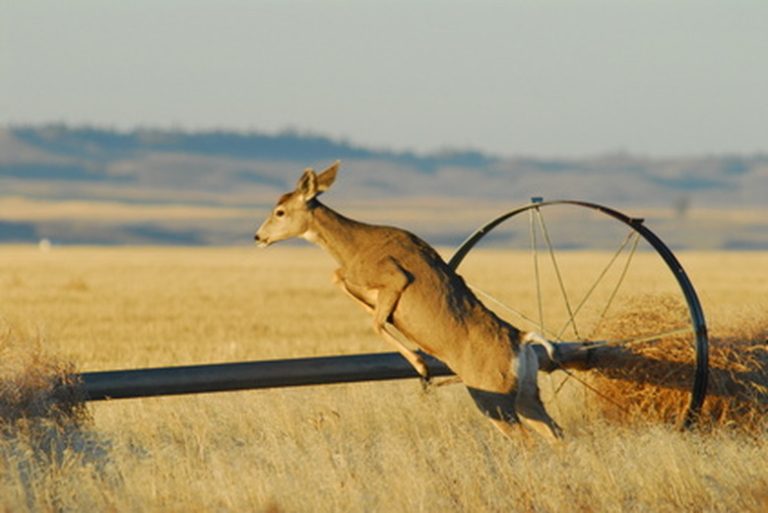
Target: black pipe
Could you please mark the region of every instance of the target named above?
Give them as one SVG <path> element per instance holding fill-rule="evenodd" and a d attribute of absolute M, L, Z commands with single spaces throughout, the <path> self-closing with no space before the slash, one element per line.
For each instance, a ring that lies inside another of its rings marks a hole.
<path fill-rule="evenodd" d="M 398 353 L 374 353 L 351 355 L 185 366 L 91 372 L 79 374 L 81 389 L 87 401 L 185 394 L 252 389 L 402 379 L 419 377 L 414 368 Z M 453 374 L 442 362 L 425 354 L 421 354 L 433 377 Z"/>

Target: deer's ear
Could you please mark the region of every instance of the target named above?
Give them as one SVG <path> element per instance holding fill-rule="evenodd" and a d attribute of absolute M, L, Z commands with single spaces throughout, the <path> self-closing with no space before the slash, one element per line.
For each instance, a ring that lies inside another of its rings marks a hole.
<path fill-rule="evenodd" d="M 313 169 L 307 167 L 297 183 L 296 191 L 300 193 L 305 202 L 307 202 L 311 200 L 320 192 L 318 188 L 318 178 Z"/>
<path fill-rule="evenodd" d="M 336 178 L 337 172 L 340 166 L 340 161 L 337 160 L 330 166 L 317 176 L 317 183 L 318 193 L 326 191 L 334 182 Z"/>

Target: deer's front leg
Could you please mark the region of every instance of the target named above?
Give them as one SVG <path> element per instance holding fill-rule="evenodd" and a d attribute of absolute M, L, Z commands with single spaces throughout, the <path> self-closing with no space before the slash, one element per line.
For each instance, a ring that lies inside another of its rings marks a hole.
<path fill-rule="evenodd" d="M 431 377 L 427 366 L 419 354 L 415 352 L 402 343 L 399 339 L 392 335 L 385 325 L 379 330 L 376 331 L 383 338 L 394 346 L 397 350 L 414 368 L 420 376 L 422 382 L 422 386 L 426 389 L 431 382 Z"/>
<path fill-rule="evenodd" d="M 387 258 L 377 270 L 375 283 L 361 286 L 348 279 L 345 272 L 341 268 L 334 273 L 334 282 L 341 287 L 344 292 L 351 297 L 373 315 L 373 327 L 377 334 L 393 345 L 396 349 L 417 371 L 425 384 L 429 382 L 429 371 L 422 358 L 402 342 L 387 328 L 402 293 L 411 282 L 411 276 L 401 269 L 394 260 Z"/>
<path fill-rule="evenodd" d="M 430 381 L 429 370 L 421 357 L 402 343 L 387 327 L 388 323 L 393 325 L 392 318 L 403 293 L 413 280 L 412 275 L 405 270 L 392 258 L 385 258 L 378 269 L 377 278 L 374 287 L 378 292 L 373 314 L 373 322 L 374 330 L 387 341 L 394 345 L 397 349 L 409 362 L 421 376 L 422 384 L 426 386 Z"/>
<path fill-rule="evenodd" d="M 354 300 L 366 310 L 370 314 L 374 314 L 374 307 L 359 295 L 353 292 L 345 280 L 345 275 L 343 269 L 337 269 L 334 273 L 332 280 L 336 285 L 340 287 L 342 291 Z"/>

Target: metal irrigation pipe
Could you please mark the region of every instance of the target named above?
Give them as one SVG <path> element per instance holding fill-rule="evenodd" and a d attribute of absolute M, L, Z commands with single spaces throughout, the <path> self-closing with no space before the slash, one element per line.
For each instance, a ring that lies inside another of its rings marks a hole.
<path fill-rule="evenodd" d="M 253 389 L 403 379 L 419 377 L 412 366 L 398 353 L 373 353 L 350 355 L 186 366 L 88 372 L 79 374 L 80 390 L 87 401 L 144 397 Z M 432 377 L 453 375 L 452 371 L 437 359 L 421 353 Z"/>

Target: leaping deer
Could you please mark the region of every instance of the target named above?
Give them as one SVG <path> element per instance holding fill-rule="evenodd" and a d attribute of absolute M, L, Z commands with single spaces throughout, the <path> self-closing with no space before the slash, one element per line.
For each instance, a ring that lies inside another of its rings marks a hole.
<path fill-rule="evenodd" d="M 562 430 L 546 411 L 540 399 L 537 376 L 542 351 L 534 351 L 533 344 L 539 344 L 554 362 L 554 347 L 535 333 L 524 333 L 500 318 L 480 302 L 461 277 L 453 271 L 430 245 L 411 233 L 394 227 L 366 224 L 345 217 L 318 201 L 317 197 L 334 183 L 339 167 L 338 161 L 319 174 L 308 168 L 302 174 L 294 191 L 283 195 L 255 235 L 255 240 L 262 248 L 282 240 L 301 237 L 326 249 L 341 266 L 334 272 L 334 282 L 372 314 L 374 330 L 398 349 L 424 379 L 428 379 L 428 370 L 422 358 L 396 337 L 397 332 L 419 349 L 441 360 L 450 367 L 466 386 L 479 409 L 507 436 L 512 436 L 521 423 L 551 441 L 562 437 Z"/>

